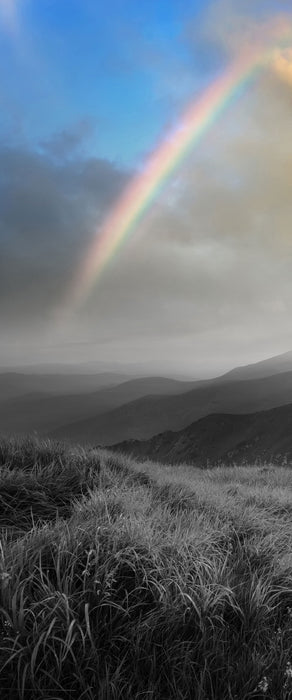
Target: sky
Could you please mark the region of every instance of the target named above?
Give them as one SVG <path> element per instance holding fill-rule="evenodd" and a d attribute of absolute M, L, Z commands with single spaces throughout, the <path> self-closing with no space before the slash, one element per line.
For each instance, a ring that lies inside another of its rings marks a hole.
<path fill-rule="evenodd" d="M 292 1 L 264 0 L 91 0 L 0 0 L 0 363 L 7 366 L 50 362 L 119 364 L 151 373 L 209 376 L 292 349 L 292 230 Z M 130 192 L 132 209 L 140 177 L 147 179 L 151 164 L 163 146 L 184 132 L 184 116 L 191 105 L 195 113 L 204 98 L 243 56 L 249 57 L 258 43 L 265 48 L 267 59 L 253 75 L 238 87 L 198 137 L 156 184 L 147 205 L 139 207 L 139 214 L 115 247 L 113 238 L 121 206 Z M 96 261 L 107 230 L 109 250 L 102 263 Z M 285 27 L 285 42 L 275 33 L 276 27 Z"/>

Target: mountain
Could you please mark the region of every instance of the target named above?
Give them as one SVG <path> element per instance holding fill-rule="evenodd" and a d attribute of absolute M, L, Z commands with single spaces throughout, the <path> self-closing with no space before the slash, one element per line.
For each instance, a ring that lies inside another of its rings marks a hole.
<path fill-rule="evenodd" d="M 146 441 L 131 440 L 112 446 L 110 449 L 131 455 L 140 459 L 148 459 L 166 463 L 193 463 L 199 465 L 206 465 L 206 463 L 228 463 L 253 462 L 257 459 L 278 461 L 282 464 L 284 457 L 292 461 L 292 404 L 270 410 L 245 415 L 213 414 L 199 420 L 180 431 L 174 432 L 170 431 L 159 434 Z"/>
<path fill-rule="evenodd" d="M 0 372 L 0 432 L 4 434 L 37 432 L 41 435 L 78 442 L 105 445 L 131 439 L 147 439 L 160 432 L 181 429 L 200 418 L 213 413 L 250 413 L 271 408 L 292 402 L 292 351 L 253 365 L 233 369 L 225 375 L 212 379 L 197 381 L 185 381 L 161 377 L 129 378 L 126 374 L 110 372 L 70 374 L 59 368 L 47 373 L 33 372 Z"/>
<path fill-rule="evenodd" d="M 292 351 L 288 351 L 288 352 L 245 366 L 236 367 L 224 375 L 225 380 L 236 380 L 240 379 L 244 380 L 251 379 L 258 379 L 276 374 L 285 373 L 292 370 Z"/>
<path fill-rule="evenodd" d="M 148 393 L 168 395 L 178 393 L 190 388 L 194 384 L 161 377 L 152 377 L 128 380 L 113 386 L 105 387 L 96 392 L 88 392 L 88 383 L 80 384 L 83 389 L 83 393 L 59 395 L 55 393 L 59 389 L 70 388 L 74 381 L 68 384 L 68 376 L 60 378 L 59 385 L 54 383 L 54 377 L 50 387 L 53 393 L 49 394 L 42 391 L 36 391 L 12 398 L 0 399 L 0 433 L 5 434 L 21 434 L 30 433 L 35 431 L 44 436 L 49 432 L 60 427 L 65 422 L 90 419 L 92 415 L 97 416 L 120 406 L 125 403 L 141 397 Z M 13 381 L 7 382 L 6 393 L 23 390 L 26 385 L 21 374 L 22 383 L 18 384 L 13 375 Z M 27 385 L 31 385 L 48 388 L 46 377 L 42 376 L 38 382 L 31 382 L 31 376 Z M 91 385 L 98 381 L 98 377 L 93 377 Z M 80 378 L 74 383 L 78 385 Z"/>
<path fill-rule="evenodd" d="M 251 413 L 291 403 L 292 399 L 292 370 L 259 379 L 228 381 L 224 378 L 197 383 L 194 389 L 176 395 L 160 396 L 146 396 L 122 405 L 101 415 L 95 415 L 84 420 L 65 425 L 52 432 L 52 437 L 60 439 L 67 439 L 78 442 L 106 445 L 130 439 L 147 439 L 160 432 L 171 430 L 178 430 L 186 426 L 204 416 L 216 413 Z"/>
<path fill-rule="evenodd" d="M 128 375 L 111 373 L 91 374 L 48 373 L 44 374 L 8 371 L 10 372 L 0 372 L 0 401 L 25 395 L 34 393 L 60 395 L 63 394 L 72 394 L 82 392 L 91 392 L 106 387 L 116 385 L 129 379 Z"/>

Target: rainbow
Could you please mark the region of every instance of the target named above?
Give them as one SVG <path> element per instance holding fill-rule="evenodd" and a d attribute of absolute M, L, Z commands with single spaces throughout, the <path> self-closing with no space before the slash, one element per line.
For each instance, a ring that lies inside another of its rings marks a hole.
<path fill-rule="evenodd" d="M 88 296 L 92 288 L 109 262 L 134 231 L 139 221 L 152 202 L 162 186 L 186 155 L 197 144 L 223 111 L 236 97 L 245 85 L 265 67 L 271 59 L 272 52 L 281 42 L 291 36 L 291 29 L 287 30 L 287 21 L 278 26 L 276 39 L 274 34 L 273 41 L 262 42 L 255 48 L 244 53 L 218 78 L 206 90 L 201 97 L 191 104 L 182 117 L 177 127 L 161 144 L 145 164 L 143 171 L 132 180 L 100 228 L 96 232 L 76 275 L 68 295 L 69 305 L 73 310 L 81 306 Z"/>

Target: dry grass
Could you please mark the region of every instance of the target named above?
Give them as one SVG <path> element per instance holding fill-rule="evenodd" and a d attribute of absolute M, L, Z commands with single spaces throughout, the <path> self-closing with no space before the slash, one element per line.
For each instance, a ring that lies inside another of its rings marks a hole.
<path fill-rule="evenodd" d="M 139 700 L 240 700 L 251 698 L 292 699 L 292 472 L 287 468 L 270 466 L 219 468 L 204 471 L 184 466 L 170 468 L 150 463 L 137 464 L 126 458 L 101 451 L 74 449 L 29 440 L 24 442 L 3 442 L 0 446 L 0 524 L 1 530 L 0 607 L 0 675 L 1 699 Z"/>

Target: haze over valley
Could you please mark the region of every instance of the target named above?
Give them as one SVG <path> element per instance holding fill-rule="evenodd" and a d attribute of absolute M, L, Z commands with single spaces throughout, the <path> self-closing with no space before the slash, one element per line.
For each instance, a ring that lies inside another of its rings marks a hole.
<path fill-rule="evenodd" d="M 0 372 L 0 415 L 2 436 L 35 434 L 41 437 L 90 446 L 118 444 L 118 448 L 134 455 L 164 460 L 197 463 L 232 457 L 237 461 L 254 457 L 271 458 L 276 455 L 291 459 L 291 454 L 292 356 L 292 351 L 245 367 L 240 367 L 213 379 L 191 381 L 162 377 L 143 377 L 129 378 L 126 374 L 110 372 L 92 374 L 80 373 L 57 373 Z M 237 446 L 244 442 L 249 444 L 249 448 Z"/>

